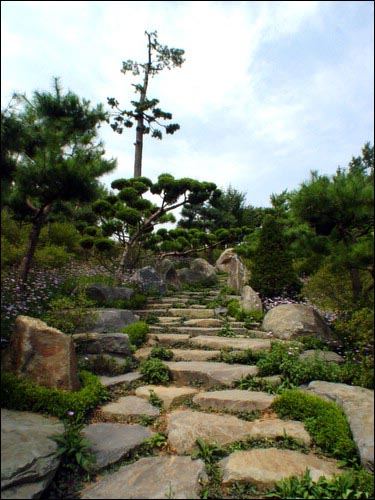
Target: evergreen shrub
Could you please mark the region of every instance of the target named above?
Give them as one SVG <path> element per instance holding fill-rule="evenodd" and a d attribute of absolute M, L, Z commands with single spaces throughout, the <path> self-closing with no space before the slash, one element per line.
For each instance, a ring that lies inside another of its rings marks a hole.
<path fill-rule="evenodd" d="M 78 391 L 73 392 L 63 391 L 53 388 L 42 387 L 31 381 L 6 372 L 1 372 L 1 405 L 6 408 L 14 410 L 45 413 L 62 419 L 66 416 L 68 411 L 74 412 L 76 420 L 82 420 L 89 411 L 105 400 L 108 394 L 107 389 L 102 386 L 97 376 L 87 371 L 80 371 L 79 376 L 83 387 Z"/>
<path fill-rule="evenodd" d="M 147 335 L 149 331 L 149 326 L 146 322 L 140 321 L 127 326 L 120 331 L 126 334 L 129 336 L 129 340 L 132 345 L 139 347 L 146 341 Z"/>

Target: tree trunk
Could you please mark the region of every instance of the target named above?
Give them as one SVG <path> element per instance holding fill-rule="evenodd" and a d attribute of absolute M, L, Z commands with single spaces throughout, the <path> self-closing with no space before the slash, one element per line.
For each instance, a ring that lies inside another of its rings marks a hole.
<path fill-rule="evenodd" d="M 20 292 L 23 293 L 25 288 L 31 266 L 32 260 L 34 256 L 40 233 L 42 227 L 52 207 L 51 205 L 47 205 L 47 206 L 39 210 L 35 217 L 29 237 L 28 245 L 24 256 L 21 263 L 19 270 L 19 280 Z"/>
<path fill-rule="evenodd" d="M 143 143 L 143 126 L 144 128 L 143 119 L 143 115 L 140 115 L 137 120 L 136 135 L 135 150 L 134 173 L 134 177 L 140 177 L 142 174 L 142 165 Z"/>

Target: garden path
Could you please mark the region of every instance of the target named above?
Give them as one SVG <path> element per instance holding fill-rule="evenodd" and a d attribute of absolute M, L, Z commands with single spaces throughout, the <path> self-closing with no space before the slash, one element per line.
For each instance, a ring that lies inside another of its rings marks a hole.
<path fill-rule="evenodd" d="M 81 498 L 204 498 L 228 494 L 227 498 L 238 498 L 239 493 L 244 498 L 262 498 L 261 492 L 275 482 L 293 475 L 302 475 L 308 466 L 314 479 L 340 472 L 335 460 L 318 455 L 311 445 L 311 439 L 301 422 L 278 419 L 269 407 L 276 396 L 260 391 L 241 390 L 233 386 L 236 380 L 247 375 L 257 376 L 258 366 L 231 362 L 225 353 L 237 354 L 250 349 L 254 352 L 270 350 L 272 334 L 260 330 L 260 324 L 254 323 L 250 328 L 226 316 L 223 307 L 212 307 L 213 301 L 218 298 L 221 288 L 226 285 L 226 276 L 220 275 L 218 285 L 200 291 L 176 292 L 173 296 L 149 300 L 146 309 L 134 312 L 152 324 L 146 345 L 134 353 L 139 360 L 146 359 L 154 346 L 162 346 L 172 350 L 173 360 L 164 362 L 170 369 L 172 376 L 170 385 L 149 385 L 142 383 L 141 375 L 136 372 L 116 377 L 102 377 L 102 382 L 109 387 L 117 397 L 116 401 L 103 406 L 96 412 L 92 422 L 86 429 L 101 469 L 96 482 L 84 488 Z M 144 438 L 139 423 L 159 437 L 159 442 L 154 449 L 154 455 L 120 463 L 139 447 Z M 209 461 L 217 452 L 214 445 L 227 447 L 228 453 L 213 468 Z M 269 384 L 280 384 L 280 376 L 264 377 Z M 131 433 L 130 444 L 124 446 L 123 441 Z M 258 486 L 258 494 L 253 491 L 251 484 Z M 116 464 L 114 468 L 108 470 L 109 464 Z M 253 446 L 246 446 L 250 439 Z"/>

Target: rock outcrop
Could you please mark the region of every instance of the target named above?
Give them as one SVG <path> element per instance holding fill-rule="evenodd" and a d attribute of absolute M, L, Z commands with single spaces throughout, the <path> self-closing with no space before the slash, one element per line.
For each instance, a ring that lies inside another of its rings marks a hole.
<path fill-rule="evenodd" d="M 8 499 L 18 499 L 39 498 L 53 478 L 61 460 L 54 456 L 58 445 L 48 437 L 54 434 L 61 434 L 64 430 L 63 426 L 57 419 L 28 412 L 23 412 L 1 409 L 1 498 Z"/>
<path fill-rule="evenodd" d="M 10 345 L 3 353 L 2 360 L 2 368 L 15 374 L 26 378 L 42 386 L 56 388 L 60 390 L 75 391 L 80 389 L 80 384 L 77 372 L 77 360 L 74 343 L 71 337 L 54 328 L 50 327 L 44 322 L 38 319 L 19 315 L 16 319 Z"/>
<path fill-rule="evenodd" d="M 262 330 L 272 332 L 274 337 L 283 340 L 289 340 L 296 339 L 301 336 L 314 336 L 322 340 L 333 340 L 333 336 L 330 329 L 318 312 L 311 307 L 301 304 L 283 304 L 275 307 L 268 311 L 264 318 L 262 325 Z"/>

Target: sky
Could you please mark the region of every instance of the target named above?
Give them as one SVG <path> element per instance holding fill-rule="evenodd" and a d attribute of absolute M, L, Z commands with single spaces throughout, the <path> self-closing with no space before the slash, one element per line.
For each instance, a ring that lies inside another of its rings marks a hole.
<path fill-rule="evenodd" d="M 148 98 L 159 98 L 161 108 L 172 113 L 173 119 L 182 128 L 173 135 L 164 136 L 163 141 L 145 136 L 142 175 L 156 181 L 159 174 L 168 172 L 176 178 L 187 177 L 215 183 L 225 191 L 229 186 L 246 195 L 246 204 L 256 207 L 270 206 L 270 195 L 297 189 L 316 169 L 321 174 L 334 175 L 338 166 L 346 167 L 353 156 L 359 156 L 366 141 L 374 142 L 374 5 L 372 1 L 200 1 L 1 1 L 1 107 L 7 106 L 14 92 L 25 93 L 30 98 L 35 90 L 52 91 L 53 77 L 59 77 L 64 91 L 70 90 L 95 105 L 102 102 L 107 108 L 107 97 L 115 97 L 124 109 L 131 108 L 130 101 L 136 99 L 133 84 L 139 82 L 131 74 L 121 74 L 122 62 L 129 59 L 147 62 L 147 39 L 145 32 L 157 31 L 160 44 L 185 50 L 185 61 L 181 68 L 165 70 L 150 80 Z M 109 187 L 112 179 L 133 177 L 135 129 L 128 129 L 120 136 L 105 123 L 99 131 L 105 145 L 106 157 L 118 159 L 117 169 L 101 179 Z"/>

